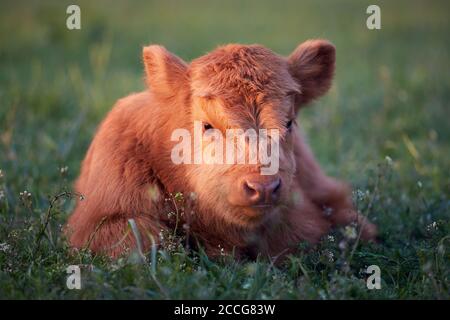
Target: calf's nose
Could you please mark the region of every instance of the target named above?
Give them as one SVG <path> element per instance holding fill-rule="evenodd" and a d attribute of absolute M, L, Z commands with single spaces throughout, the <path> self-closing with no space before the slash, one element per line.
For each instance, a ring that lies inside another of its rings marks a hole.
<path fill-rule="evenodd" d="M 243 192 L 244 199 L 249 203 L 247 204 L 251 206 L 260 205 L 269 205 L 275 203 L 279 199 L 281 186 L 281 181 L 279 177 L 269 180 L 260 180 L 244 179 L 241 192 Z"/>

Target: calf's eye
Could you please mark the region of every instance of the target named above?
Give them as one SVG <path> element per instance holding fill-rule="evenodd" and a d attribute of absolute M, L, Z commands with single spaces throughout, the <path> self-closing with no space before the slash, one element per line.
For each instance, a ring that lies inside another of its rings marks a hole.
<path fill-rule="evenodd" d="M 289 120 L 286 124 L 286 128 L 290 131 L 292 127 L 293 123 L 293 120 Z"/>
<path fill-rule="evenodd" d="M 213 126 L 211 124 L 204 122 L 203 124 L 203 128 L 205 131 L 211 129 L 213 129 Z"/>

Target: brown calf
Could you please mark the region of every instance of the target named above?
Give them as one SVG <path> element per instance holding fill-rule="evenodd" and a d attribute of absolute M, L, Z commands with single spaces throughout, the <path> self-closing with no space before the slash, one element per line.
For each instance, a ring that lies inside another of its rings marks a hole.
<path fill-rule="evenodd" d="M 362 238 L 369 241 L 376 236 L 376 227 L 353 209 L 349 186 L 325 175 L 304 140 L 296 122 L 299 109 L 312 100 L 324 94 L 330 87 L 335 67 L 335 47 L 327 41 L 313 40 L 302 43 L 287 59 L 259 45 L 225 45 L 187 64 L 161 46 L 154 45 L 143 48 L 143 54 L 148 90 L 120 99 L 99 128 L 83 162 L 76 190 L 85 197 L 77 205 L 68 222 L 66 230 L 71 246 L 77 248 L 88 246 L 95 252 L 103 252 L 115 257 L 135 247 L 137 241 L 131 233 L 126 234 L 128 219 L 134 219 L 140 231 L 144 250 L 149 250 L 151 235 L 156 240 L 161 229 L 174 229 L 174 222 L 167 217 L 167 198 L 169 194 L 196 195 L 190 210 L 185 210 L 179 222 L 189 227 L 190 238 L 198 240 L 210 255 L 216 255 L 222 247 L 226 252 L 234 249 L 238 256 L 261 254 L 271 256 L 289 252 L 301 241 L 315 243 L 334 226 L 356 222 L 362 229 Z M 279 153 L 279 170 L 273 175 L 261 175 L 261 162 L 250 164 L 176 164 L 171 157 L 172 151 L 177 142 L 172 139 L 173 130 L 184 128 L 193 133 L 194 120 L 203 122 L 203 130 L 215 129 L 224 132 L 229 128 L 248 129 L 276 129 L 280 132 Z"/>

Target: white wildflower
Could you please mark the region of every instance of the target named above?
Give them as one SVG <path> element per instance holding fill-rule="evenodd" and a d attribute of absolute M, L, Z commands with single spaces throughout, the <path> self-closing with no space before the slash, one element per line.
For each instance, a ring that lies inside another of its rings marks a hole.
<path fill-rule="evenodd" d="M 385 159 L 386 162 L 390 167 L 393 163 L 393 161 L 391 157 L 390 156 L 386 156 Z"/>
<path fill-rule="evenodd" d="M 362 190 L 358 189 L 355 192 L 354 190 L 354 195 L 358 201 L 363 201 L 365 197 L 365 193 Z"/>
<path fill-rule="evenodd" d="M 218 247 L 220 251 L 220 255 L 223 256 L 225 255 L 225 251 L 223 247 L 222 248 L 220 244 L 219 243 Z"/>
<path fill-rule="evenodd" d="M 8 252 L 10 248 L 10 245 L 6 243 L 0 243 L 0 252 Z"/>
<path fill-rule="evenodd" d="M 32 194 L 26 190 L 24 191 L 19 193 L 20 197 L 25 200 L 26 199 L 27 199 L 31 198 Z"/>
<path fill-rule="evenodd" d="M 434 221 L 426 227 L 426 229 L 428 232 L 432 232 L 438 229 L 438 225 L 437 222 Z"/>
<path fill-rule="evenodd" d="M 326 258 L 328 262 L 333 262 L 334 260 L 334 256 L 333 252 L 327 249 L 325 249 L 322 253 L 325 258 Z"/>
<path fill-rule="evenodd" d="M 355 227 L 351 226 L 346 226 L 344 230 L 344 236 L 348 239 L 356 239 L 357 237 L 357 232 Z"/>

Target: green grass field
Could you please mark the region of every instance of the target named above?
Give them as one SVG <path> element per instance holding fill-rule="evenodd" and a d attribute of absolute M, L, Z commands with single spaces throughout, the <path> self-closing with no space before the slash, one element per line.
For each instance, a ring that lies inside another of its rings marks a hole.
<path fill-rule="evenodd" d="M 69 31 L 66 27 L 68 1 L 0 1 L 0 299 L 21 298 L 71 298 L 220 299 L 424 299 L 450 299 L 450 198 L 450 131 L 449 126 L 450 74 L 449 1 L 378 1 L 382 14 L 382 30 L 366 29 L 366 8 L 372 1 L 330 1 L 186 1 L 134 2 L 86 1 L 80 3 L 82 30 Z M 284 265 L 275 267 L 262 258 L 252 262 L 235 262 L 230 256 L 214 262 L 200 252 L 187 254 L 182 248 L 160 249 L 152 265 L 136 263 L 134 258 L 112 261 L 84 252 L 71 257 L 60 230 L 74 206 L 74 199 L 56 195 L 70 190 L 90 141 L 98 124 L 118 98 L 144 89 L 141 46 L 151 43 L 162 44 L 185 60 L 189 60 L 227 42 L 260 43 L 286 56 L 303 40 L 319 37 L 331 40 L 337 46 L 337 68 L 334 86 L 326 96 L 300 114 L 300 122 L 317 157 L 327 173 L 351 181 L 355 191 L 355 204 L 379 226 L 382 243 L 369 245 L 356 243 L 348 230 L 337 230 L 313 251 L 290 257 Z M 82 263 L 82 290 L 67 290 L 66 285 L 66 266 Z M 364 270 L 374 263 L 381 268 L 382 290 L 367 290 Z"/>

